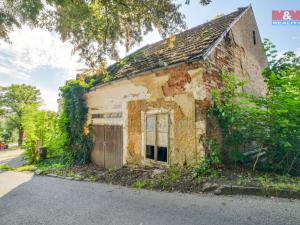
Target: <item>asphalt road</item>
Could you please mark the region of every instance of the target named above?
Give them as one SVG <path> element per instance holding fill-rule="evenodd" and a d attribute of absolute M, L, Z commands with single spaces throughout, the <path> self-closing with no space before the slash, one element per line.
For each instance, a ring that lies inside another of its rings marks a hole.
<path fill-rule="evenodd" d="M 59 178 L 39 177 L 34 176 L 30 173 L 0 172 L 0 225 L 97 225 L 155 225 L 166 224 L 175 225 L 192 224 L 221 225 L 225 224 L 232 225 L 256 224 L 285 225 L 300 225 L 300 201 L 284 199 L 252 197 L 230 197 L 195 194 L 166 193 L 142 190 L 137 190 L 116 186 L 103 184 L 64 180 Z"/>
<path fill-rule="evenodd" d="M 0 150 L 0 164 L 7 164 L 13 167 L 22 166 L 24 163 L 25 165 L 25 160 L 23 159 L 22 154 L 24 153 L 23 150 L 19 149 L 11 150 L 12 149 L 9 149 L 5 150 Z"/>

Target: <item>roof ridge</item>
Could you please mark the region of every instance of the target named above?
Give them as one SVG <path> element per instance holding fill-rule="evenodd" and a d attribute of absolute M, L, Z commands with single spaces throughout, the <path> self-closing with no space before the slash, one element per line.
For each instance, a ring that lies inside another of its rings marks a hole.
<path fill-rule="evenodd" d="M 174 66 L 200 59 L 206 59 L 217 45 L 224 39 L 224 37 L 235 24 L 251 7 L 251 5 L 240 8 L 233 12 L 215 19 L 206 22 L 176 34 L 172 43 L 168 44 L 171 36 L 167 38 L 151 44 L 143 46 L 120 60 L 109 66 L 107 68 L 108 73 L 112 75 L 112 80 L 140 75 L 155 70 L 159 70 L 163 68 Z"/>
<path fill-rule="evenodd" d="M 242 16 L 252 7 L 251 3 L 249 6 L 245 7 L 238 8 L 238 11 L 234 11 L 237 12 L 241 12 L 230 25 L 223 33 L 213 44 L 211 48 L 207 49 L 205 53 L 203 54 L 203 58 L 206 59 L 220 42 L 221 42 L 226 34 L 227 34 L 229 30 L 231 30 L 234 25 L 235 25 L 237 21 L 239 21 Z"/>
<path fill-rule="evenodd" d="M 216 19 L 213 19 L 204 23 L 198 25 L 190 28 L 181 32 L 174 34 L 174 36 L 181 35 L 185 33 L 187 33 L 193 30 L 195 30 L 205 26 L 206 25 L 213 22 L 220 21 L 226 17 L 227 17 L 234 14 L 238 12 L 241 12 L 239 16 L 237 17 L 241 18 L 239 17 L 246 11 L 244 10 L 250 9 L 248 8 L 252 6 L 250 5 L 246 7 L 239 7 L 238 10 L 235 11 L 228 14 L 222 16 Z M 129 57 L 138 52 L 141 50 L 145 49 L 146 47 L 150 47 L 163 42 L 169 39 L 172 35 L 171 35 L 168 37 L 163 39 L 156 42 L 150 44 L 146 44 L 146 45 L 140 48 L 135 51 L 124 57 L 123 58 Z"/>

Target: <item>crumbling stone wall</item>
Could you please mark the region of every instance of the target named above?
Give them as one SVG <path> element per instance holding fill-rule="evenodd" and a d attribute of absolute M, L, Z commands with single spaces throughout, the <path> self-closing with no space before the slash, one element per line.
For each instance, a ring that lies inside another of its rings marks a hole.
<path fill-rule="evenodd" d="M 86 97 L 89 108 L 89 120 L 94 124 L 123 125 L 124 153 L 124 163 L 130 164 L 147 165 L 155 165 L 155 163 L 145 159 L 143 137 L 145 131 L 143 127 L 143 114 L 155 110 L 169 113 L 170 117 L 169 158 L 169 165 L 175 165 L 194 164 L 198 162 L 203 155 L 203 148 L 198 148 L 198 143 L 196 140 L 196 133 L 199 133 L 199 129 L 195 125 L 195 95 L 203 96 L 202 90 L 196 90 L 199 86 L 195 78 L 201 77 L 202 69 L 196 69 L 203 65 L 195 62 L 188 64 L 183 64 L 176 67 L 161 70 L 155 73 L 149 73 L 142 76 L 133 77 L 129 80 L 116 81 L 98 88 L 88 93 Z M 93 113 L 101 113 L 122 112 L 122 117 L 114 120 L 108 120 L 104 118 L 91 119 Z M 206 132 L 202 124 L 201 133 Z"/>
<path fill-rule="evenodd" d="M 153 165 L 153 162 L 144 159 L 144 144 L 141 142 L 143 133 L 141 121 L 142 121 L 141 115 L 153 110 L 161 110 L 169 112 L 171 118 L 169 144 L 169 164 L 172 165 L 196 164 L 203 155 L 202 149 L 197 148 L 195 118 L 195 101 L 193 91 L 197 86 L 192 84 L 192 78 L 195 76 L 192 71 L 203 64 L 198 63 L 192 63 L 188 65 L 184 64 L 176 67 L 165 69 L 155 73 L 138 77 L 132 79 L 132 82 L 137 85 L 142 85 L 148 89 L 151 97 L 147 99 L 138 101 L 128 101 L 128 153 L 126 159 L 127 162 L 131 164 L 136 164 Z"/>
<path fill-rule="evenodd" d="M 244 91 L 257 95 L 264 95 L 266 91 L 266 86 L 262 74 L 263 69 L 267 67 L 267 58 L 264 52 L 260 34 L 257 26 L 252 8 L 250 8 L 245 13 L 237 22 L 228 33 L 217 47 L 212 52 L 208 60 L 212 67 L 220 69 L 225 69 L 229 72 L 235 74 L 239 80 L 243 80 L 247 82 L 244 88 Z M 255 45 L 253 38 L 253 32 L 255 32 Z"/>
<path fill-rule="evenodd" d="M 171 122 L 170 127 L 172 130 L 169 134 L 169 163 L 172 165 L 176 165 L 191 164 L 196 159 L 195 142 L 194 111 L 193 98 L 186 96 L 185 97 L 181 96 L 181 99 L 177 102 L 170 100 L 166 100 L 162 98 L 155 101 L 148 101 L 144 100 L 140 101 L 132 101 L 128 102 L 128 153 L 126 159 L 127 163 L 138 164 L 153 165 L 156 163 L 149 161 L 144 161 L 143 158 L 144 154 L 143 153 L 144 148 L 141 142 L 142 138 L 142 131 L 143 133 L 141 122 L 142 121 L 141 112 L 147 113 L 149 111 L 155 109 L 164 109 L 164 112 L 171 112 Z M 187 101 L 190 103 L 189 109 L 185 108 L 185 111 L 189 113 L 185 114 L 182 109 L 182 103 L 186 105 Z"/>

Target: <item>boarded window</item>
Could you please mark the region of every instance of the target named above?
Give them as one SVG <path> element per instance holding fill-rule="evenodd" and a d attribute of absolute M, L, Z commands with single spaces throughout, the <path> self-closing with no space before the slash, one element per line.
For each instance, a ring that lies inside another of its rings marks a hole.
<path fill-rule="evenodd" d="M 145 154 L 147 159 L 164 162 L 168 162 L 168 151 L 169 129 L 169 119 L 168 114 L 158 114 L 154 115 L 148 115 L 146 118 L 146 154 Z"/>

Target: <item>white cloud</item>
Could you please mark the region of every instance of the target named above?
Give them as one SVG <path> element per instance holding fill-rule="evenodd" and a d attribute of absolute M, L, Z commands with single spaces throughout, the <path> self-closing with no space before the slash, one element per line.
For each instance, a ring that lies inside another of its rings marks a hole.
<path fill-rule="evenodd" d="M 45 103 L 44 108 L 52 110 L 57 110 L 58 86 L 54 87 L 51 79 L 59 79 L 55 84 L 60 83 L 60 86 L 65 80 L 75 78 L 78 69 L 81 69 L 85 67 L 84 63 L 79 62 L 79 55 L 72 55 L 72 45 L 69 43 L 63 43 L 60 39 L 58 34 L 42 29 L 31 29 L 25 25 L 22 29 L 16 30 L 10 34 L 10 39 L 11 43 L 0 41 L 0 85 L 9 85 L 13 83 L 25 83 L 33 85 L 40 89 Z M 42 67 L 49 73 L 40 75 L 44 81 L 42 84 L 34 78 L 34 72 Z M 55 74 L 51 74 L 52 70 Z M 48 81 L 49 86 L 46 85 Z"/>
<path fill-rule="evenodd" d="M 79 62 L 79 55 L 71 55 L 73 46 L 69 43 L 63 43 L 60 39 L 58 34 L 50 32 L 44 29 L 31 29 L 25 25 L 22 29 L 16 30 L 10 34 L 11 44 L 0 41 L 0 85 L 8 85 L 14 83 L 24 83 L 33 85 L 40 89 L 45 103 L 43 108 L 53 110 L 57 110 L 58 84 L 62 85 L 65 80 L 75 78 L 78 69 L 86 68 L 83 62 Z M 148 43 L 152 43 L 161 39 L 157 31 L 154 32 L 146 36 L 143 42 L 133 48 L 130 52 L 132 52 Z M 43 82 L 36 80 L 37 76 L 35 72 L 42 67 L 45 67 L 39 76 L 43 76 Z M 126 55 L 125 49 L 121 47 L 121 57 Z M 59 81 L 55 82 L 55 88 L 52 79 L 59 79 Z M 55 74 L 51 74 L 52 70 Z"/>
<path fill-rule="evenodd" d="M 13 66 L 15 69 L 26 74 L 30 74 L 30 70 L 31 71 L 41 66 L 49 66 L 53 68 L 64 69 L 67 71 L 66 77 L 64 78 L 69 79 L 75 76 L 76 70 L 83 67 L 85 65 L 83 63 L 79 63 L 79 56 L 71 54 L 72 50 L 72 45 L 68 43 L 63 43 L 59 38 L 58 34 L 54 33 L 51 33 L 46 30 L 38 28 L 34 29 L 24 26 L 23 28 L 15 31 L 10 34 L 11 44 L 0 42 L 0 52 L 8 55 L 7 59 Z M 11 68 L 12 65 L 5 64 Z M 2 62 L 1 68 L 4 67 Z"/>
<path fill-rule="evenodd" d="M 0 64 L 0 74 L 5 74 L 10 77 L 16 79 L 24 80 L 28 80 L 30 77 L 31 76 L 23 72 L 18 70 L 18 69 L 10 67 L 7 67 Z"/>
<path fill-rule="evenodd" d="M 58 109 L 58 102 L 57 104 L 58 96 L 58 90 L 55 92 L 43 87 L 37 87 L 39 88 L 41 92 L 41 96 L 44 101 L 42 108 L 43 109 L 55 111 L 59 110 Z"/>

